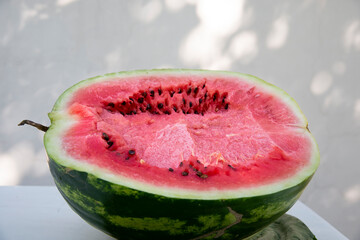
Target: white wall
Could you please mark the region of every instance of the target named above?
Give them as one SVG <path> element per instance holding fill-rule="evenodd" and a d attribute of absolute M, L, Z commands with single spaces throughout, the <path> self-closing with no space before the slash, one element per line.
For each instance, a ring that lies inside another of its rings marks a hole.
<path fill-rule="evenodd" d="M 250 73 L 260 77 L 282 88 L 295 98 L 308 118 L 310 128 L 317 140 L 321 151 L 321 166 L 301 199 L 312 208 L 351 239 L 360 239 L 360 179 L 359 175 L 360 111 L 360 1 L 313 0 L 291 1 L 280 0 L 272 1 L 203 1 L 189 0 L 111 1 L 60 0 L 54 1 L 2 1 L 0 6 L 0 185 L 53 185 L 46 163 L 46 156 L 42 143 L 42 133 L 32 128 L 20 128 L 16 126 L 24 117 L 49 125 L 47 115 L 57 97 L 67 88 L 80 80 L 100 74 L 124 70 L 169 67 L 201 68 L 229 70 Z"/>

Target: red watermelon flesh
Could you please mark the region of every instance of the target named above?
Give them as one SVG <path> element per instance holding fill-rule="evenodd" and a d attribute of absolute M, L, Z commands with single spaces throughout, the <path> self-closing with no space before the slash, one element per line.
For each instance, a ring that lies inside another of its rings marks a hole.
<path fill-rule="evenodd" d="M 282 179 L 289 179 L 311 165 L 314 143 L 308 132 L 306 120 L 300 111 L 296 109 L 292 99 L 279 90 L 274 90 L 272 86 L 263 83 L 259 84 L 230 75 L 216 76 L 204 76 L 200 74 L 182 76 L 169 74 L 129 76 L 125 78 L 111 78 L 90 84 L 75 91 L 67 101 L 65 111 L 77 121 L 63 133 L 62 146 L 70 157 L 105 170 L 111 175 L 120 176 L 156 186 L 194 190 L 198 192 L 213 190 L 230 190 L 255 187 L 275 183 Z"/>

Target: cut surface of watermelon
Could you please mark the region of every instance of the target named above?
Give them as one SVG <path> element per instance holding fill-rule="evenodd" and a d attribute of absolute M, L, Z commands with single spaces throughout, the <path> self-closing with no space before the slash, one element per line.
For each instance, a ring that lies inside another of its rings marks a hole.
<path fill-rule="evenodd" d="M 59 98 L 50 114 L 51 126 L 45 135 L 45 144 L 49 157 L 62 166 L 89 173 L 107 181 L 137 190 L 169 197 L 192 199 L 211 199 L 249 197 L 273 193 L 297 185 L 312 176 L 319 164 L 319 154 L 316 143 L 307 127 L 307 121 L 295 101 L 283 91 L 253 76 L 244 74 L 216 71 L 184 70 L 145 70 L 109 74 L 86 80 L 70 88 Z"/>

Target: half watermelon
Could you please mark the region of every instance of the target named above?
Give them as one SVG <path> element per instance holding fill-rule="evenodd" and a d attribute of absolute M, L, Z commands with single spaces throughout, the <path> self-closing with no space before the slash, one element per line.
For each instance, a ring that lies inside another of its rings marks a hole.
<path fill-rule="evenodd" d="M 307 120 L 294 100 L 282 90 L 251 75 L 230 72 L 193 70 L 143 70 L 108 74 L 85 80 L 71 87 L 60 96 L 50 114 L 51 124 L 45 135 L 44 142 L 49 158 L 49 165 L 57 187 L 70 206 L 90 224 L 119 239 L 240 239 L 251 235 L 278 219 L 295 203 L 317 169 L 319 162 L 319 153 L 316 143 L 309 130 Z"/>

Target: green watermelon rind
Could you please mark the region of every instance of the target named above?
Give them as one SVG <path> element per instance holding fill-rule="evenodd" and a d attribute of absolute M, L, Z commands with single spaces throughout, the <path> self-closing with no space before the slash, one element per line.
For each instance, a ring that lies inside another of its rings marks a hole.
<path fill-rule="evenodd" d="M 142 70 L 107 74 L 84 80 L 73 86 L 64 92 L 57 100 L 49 116 L 51 120 L 51 125 L 44 137 L 44 142 L 47 153 L 49 157 L 61 165 L 75 170 L 87 172 L 104 180 L 130 188 L 146 192 L 174 198 L 195 199 L 217 199 L 222 198 L 226 199 L 259 196 L 275 193 L 284 189 L 293 187 L 300 183 L 314 174 L 319 164 L 320 157 L 318 147 L 314 138 L 307 128 L 307 120 L 294 99 L 289 96 L 286 92 L 258 78 L 251 75 L 232 72 L 200 70 L 176 69 L 156 69 L 154 70 Z M 265 91 L 277 96 L 291 108 L 301 121 L 298 126 L 294 127 L 295 131 L 299 131 L 308 136 L 312 143 L 312 154 L 308 165 L 291 177 L 272 183 L 265 185 L 253 187 L 243 188 L 236 190 L 220 190 L 198 191 L 187 189 L 180 189 L 173 187 L 155 186 L 146 182 L 142 182 L 122 176 L 116 175 L 109 171 L 90 164 L 83 161 L 78 161 L 67 154 L 62 148 L 61 135 L 70 127 L 76 123 L 77 119 L 67 113 L 67 104 L 71 97 L 77 90 L 95 83 L 115 79 L 126 79 L 127 77 L 144 76 L 161 76 L 159 75 L 191 76 L 191 75 L 226 77 L 234 77 L 240 80 L 248 82 Z"/>
<path fill-rule="evenodd" d="M 218 239 L 241 239 L 257 232 L 272 223 L 286 212 L 295 203 L 310 180 L 312 176 L 305 179 L 300 183 L 294 186 L 275 193 L 260 196 L 246 197 L 234 199 L 225 199 L 209 200 L 172 198 L 133 189 L 112 183 L 85 172 L 62 166 L 50 158 L 49 165 L 57 187 L 64 198 L 72 208 L 76 212 L 91 225 L 118 239 L 213 239 L 216 235 Z"/>

